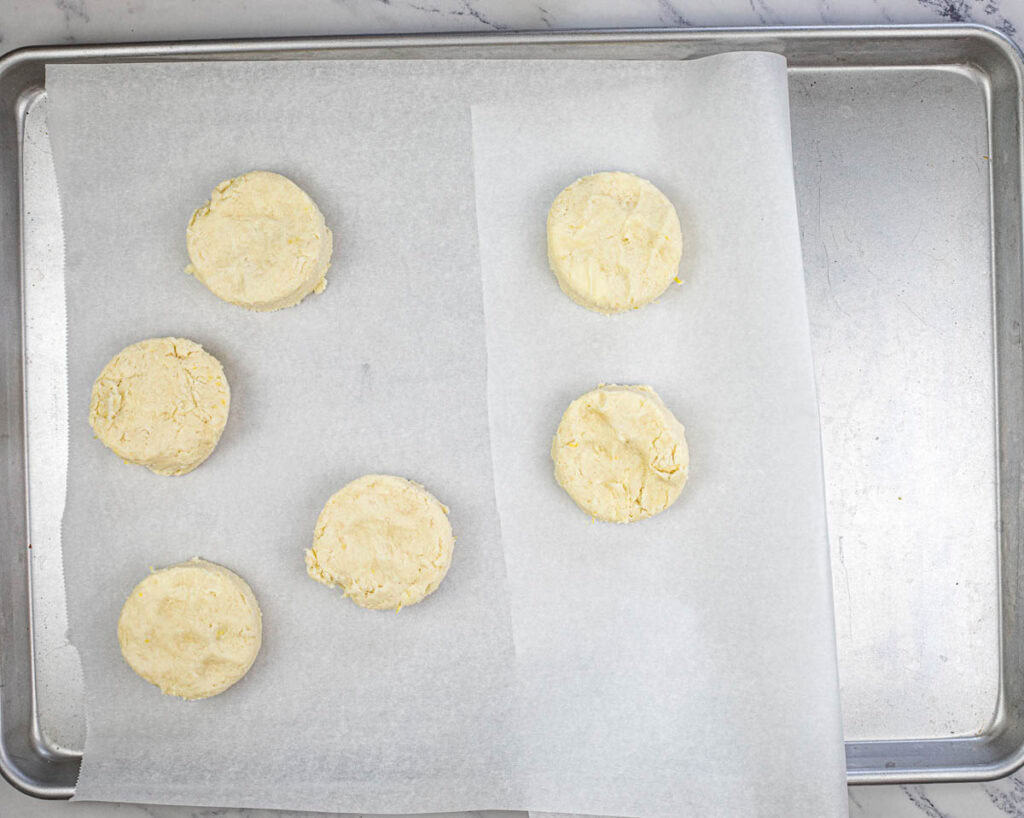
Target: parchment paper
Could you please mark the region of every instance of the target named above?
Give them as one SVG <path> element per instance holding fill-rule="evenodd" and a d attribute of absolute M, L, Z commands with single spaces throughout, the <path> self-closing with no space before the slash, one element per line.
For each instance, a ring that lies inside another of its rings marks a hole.
<path fill-rule="evenodd" d="M 840 770 L 832 626 L 815 399 L 792 177 L 785 77 L 734 65 L 660 91 L 473 108 L 477 209 L 488 345 L 490 427 L 498 506 L 507 561 L 521 691 L 525 708 L 545 725 L 527 749 L 533 803 L 581 812 L 568 781 L 583 783 L 593 813 L 628 814 L 642 804 L 670 815 L 700 814 L 707 804 L 720 803 L 723 815 L 762 815 L 772 782 L 787 782 L 792 815 L 819 815 L 838 791 L 799 772 L 827 763 Z M 654 181 L 680 211 L 685 247 L 680 276 L 685 280 L 649 308 L 612 318 L 582 310 L 561 294 L 546 265 L 544 220 L 536 218 L 569 180 L 607 168 L 628 168 Z M 652 384 L 687 427 L 692 475 L 677 508 L 648 521 L 624 527 L 591 523 L 549 479 L 550 462 L 540 456 L 569 401 L 601 382 Z M 700 94 L 698 88 L 743 86 L 741 94 Z M 727 780 L 748 782 L 724 801 Z"/>
<path fill-rule="evenodd" d="M 47 70 L 51 131 L 66 220 L 71 433 L 64 548 L 72 638 L 85 664 L 88 733 L 78 799 L 384 812 L 508 808 L 637 815 L 719 814 L 844 815 L 843 762 L 816 419 L 789 152 L 785 69 L 780 57 L 747 53 L 689 63 L 339 62 L 53 66 Z M 603 168 L 626 168 L 653 179 L 679 207 L 687 240 L 682 284 L 643 312 L 612 318 L 587 313 L 561 296 L 544 260 L 544 216 L 553 196 L 574 177 Z M 183 272 L 185 221 L 218 181 L 253 168 L 279 170 L 317 200 L 337 238 L 327 291 L 292 309 L 258 316 L 220 302 Z M 139 681 L 120 658 L 114 631 L 123 597 L 147 570 L 198 554 L 234 568 L 251 583 L 264 610 L 264 649 L 246 679 L 216 699 L 184 704 Z M 321 505 L 343 483 L 367 471 L 395 472 L 424 483 L 448 505 L 458 541 L 450 576 L 432 598 L 397 615 L 362 610 L 306 579 L 301 557 Z M 693 477 L 677 507 L 630 528 L 591 523 L 553 483 L 547 446 L 569 400 L 602 381 L 653 384 L 688 427 Z M 167 479 L 121 463 L 92 438 L 87 422 L 88 392 L 99 369 L 122 345 L 163 333 L 194 337 L 223 362 L 232 388 L 232 414 L 211 460 L 187 477 Z"/>

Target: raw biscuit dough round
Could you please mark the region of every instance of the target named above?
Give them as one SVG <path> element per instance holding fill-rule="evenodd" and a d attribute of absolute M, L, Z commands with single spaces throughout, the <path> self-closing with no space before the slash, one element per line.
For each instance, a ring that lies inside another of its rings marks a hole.
<path fill-rule="evenodd" d="M 136 673 L 166 694 L 189 699 L 202 699 L 221 693 L 241 679 L 251 667 L 260 649 L 262 636 L 261 613 L 250 585 L 225 567 L 197 558 L 153 572 L 136 586 L 122 608 L 117 631 L 123 657 Z"/>
<path fill-rule="evenodd" d="M 254 171 L 220 183 L 212 193 L 210 201 L 194 212 L 187 228 L 187 248 L 191 262 L 185 270 L 201 281 L 219 298 L 252 310 L 269 311 L 295 305 L 311 292 L 321 292 L 326 284 L 325 276 L 332 256 L 332 234 L 316 204 L 300 187 L 282 175 L 265 171 Z"/>
<path fill-rule="evenodd" d="M 557 481 L 581 509 L 600 520 L 623 523 L 639 520 L 663 512 L 678 498 L 688 477 L 689 457 L 684 428 L 650 386 L 602 385 L 572 402 L 563 415 L 552 444 L 551 452 Z"/>
<path fill-rule="evenodd" d="M 313 546 L 305 554 L 307 572 L 311 578 L 330 587 L 338 587 L 353 601 L 364 608 L 397 610 L 418 602 L 437 589 L 447 572 L 452 558 L 454 538 L 445 507 L 421 485 L 397 476 L 370 474 L 354 480 L 331 497 L 322 510 L 316 525 Z"/>
<path fill-rule="evenodd" d="M 682 252 L 681 228 L 676 210 L 663 193 L 649 181 L 625 172 L 602 172 L 579 179 L 568 186 L 554 200 L 547 217 L 547 239 L 549 263 L 563 291 L 577 303 L 589 309 L 608 314 L 640 308 L 659 297 L 677 276 Z"/>
<path fill-rule="evenodd" d="M 208 457 L 217 445 L 227 420 L 230 406 L 230 389 L 220 363 L 197 343 L 184 338 L 167 337 L 143 340 L 121 350 L 103 369 L 93 385 L 90 404 L 90 423 L 97 438 L 124 460 L 144 466 L 160 475 L 182 475 L 194 469 Z"/>

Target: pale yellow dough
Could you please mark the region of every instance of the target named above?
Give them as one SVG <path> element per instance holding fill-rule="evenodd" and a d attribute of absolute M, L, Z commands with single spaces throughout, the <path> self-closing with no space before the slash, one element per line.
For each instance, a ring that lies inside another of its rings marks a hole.
<path fill-rule="evenodd" d="M 437 589 L 447 572 L 452 558 L 454 538 L 445 507 L 421 485 L 397 476 L 370 474 L 354 480 L 332 496 L 323 509 L 316 524 L 313 546 L 305 554 L 307 571 L 311 578 L 330 587 L 338 587 L 353 601 L 364 608 L 397 610 L 418 602 Z"/>
<path fill-rule="evenodd" d="M 323 291 L 332 254 L 332 235 L 319 208 L 304 191 L 286 177 L 268 171 L 254 171 L 218 184 L 207 203 L 193 213 L 187 229 L 187 247 L 191 263 L 186 269 L 221 299 L 252 310 L 270 311 L 295 305 L 312 292 Z"/>
<path fill-rule="evenodd" d="M 117 631 L 122 654 L 133 670 L 164 693 L 188 699 L 201 699 L 221 693 L 241 679 L 251 667 L 260 649 L 262 633 L 260 609 L 249 585 L 231 570 L 198 558 L 153 572 L 136 586 L 122 608 Z"/>
<path fill-rule="evenodd" d="M 230 389 L 220 363 L 197 343 L 183 338 L 166 337 L 144 340 L 124 348 L 103 369 L 93 385 L 90 404 L 90 423 L 97 438 L 125 461 L 142 465 L 160 475 L 182 475 L 197 467 L 212 453 L 226 424 L 230 405 Z"/>
<path fill-rule="evenodd" d="M 577 303 L 591 310 L 610 314 L 639 308 L 659 297 L 677 276 L 682 252 L 681 228 L 677 213 L 670 201 L 649 181 L 625 172 L 602 172 L 579 179 L 563 190 L 553 202 L 546 221 L 549 263 L 563 291 Z"/>
<path fill-rule="evenodd" d="M 603 385 L 572 402 L 563 415 L 551 447 L 556 480 L 582 509 L 597 519 L 621 523 L 636 521 L 665 511 L 679 496 L 688 477 L 689 457 L 684 428 L 650 386 Z"/>

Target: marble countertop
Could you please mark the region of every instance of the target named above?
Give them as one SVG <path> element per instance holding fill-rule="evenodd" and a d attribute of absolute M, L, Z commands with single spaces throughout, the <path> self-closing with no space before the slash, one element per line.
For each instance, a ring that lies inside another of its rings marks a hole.
<path fill-rule="evenodd" d="M 1024 0 L 538 0 L 270 0 L 0 0 L 0 52 L 37 44 L 197 39 L 221 37 L 295 36 L 331 34 L 675 26 L 726 26 L 976 22 L 994 26 L 1020 42 L 1024 34 Z M 858 787 L 849 790 L 850 815 L 856 818 L 990 818 L 1024 815 L 1024 771 L 1016 776 L 991 783 Z M 35 818 L 82 817 L 155 818 L 264 818 L 311 815 L 304 813 L 35 801 L 0 781 L 0 816 Z"/>

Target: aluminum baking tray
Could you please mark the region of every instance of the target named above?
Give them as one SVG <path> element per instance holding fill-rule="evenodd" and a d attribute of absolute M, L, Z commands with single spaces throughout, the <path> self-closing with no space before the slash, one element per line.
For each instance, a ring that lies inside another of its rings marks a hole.
<path fill-rule="evenodd" d="M 1021 454 L 1024 431 L 1024 352 L 1021 347 L 1022 295 L 1021 54 L 1005 36 L 983 26 L 944 26 L 655 30 L 353 37 L 22 49 L 0 58 L 0 424 L 0 765 L 0 771 L 16 786 L 39 797 L 66 798 L 73 794 L 84 735 L 80 667 L 68 642 L 59 536 L 63 505 L 68 411 L 62 388 L 65 352 L 46 341 L 64 320 L 62 278 L 51 273 L 64 259 L 60 209 L 46 127 L 45 64 L 63 62 L 429 58 L 688 59 L 731 50 L 765 50 L 783 53 L 789 61 L 794 158 L 821 414 L 849 780 L 854 783 L 987 779 L 1007 775 L 1024 762 L 1024 578 L 1021 562 Z"/>

